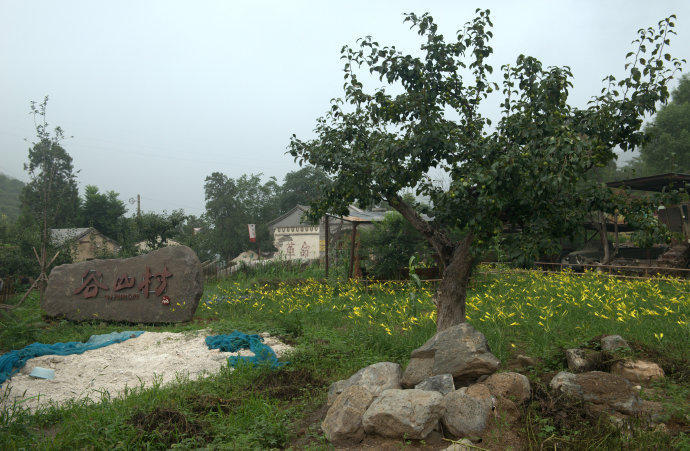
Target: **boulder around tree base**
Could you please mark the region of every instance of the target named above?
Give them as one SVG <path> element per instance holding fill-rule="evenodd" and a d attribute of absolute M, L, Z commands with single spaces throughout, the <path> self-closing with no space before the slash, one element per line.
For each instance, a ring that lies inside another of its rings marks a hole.
<path fill-rule="evenodd" d="M 349 378 L 345 380 L 340 380 L 335 382 L 329 387 L 327 404 L 332 405 L 341 393 L 351 386 L 357 385 L 365 387 L 371 392 L 373 396 L 377 396 L 383 391 L 389 389 L 397 389 L 401 388 L 400 384 L 402 369 L 399 364 L 391 362 L 379 362 L 363 368 L 358 371 Z"/>
<path fill-rule="evenodd" d="M 374 400 L 362 417 L 362 423 L 366 432 L 386 437 L 417 439 L 425 439 L 437 425 L 444 411 L 443 406 L 443 396 L 438 392 L 413 389 L 406 390 L 400 389 L 389 389 L 382 392 L 380 396 Z"/>
<path fill-rule="evenodd" d="M 456 382 L 456 386 L 463 385 L 476 381 L 480 376 L 493 374 L 498 368 L 501 362 L 491 353 L 485 336 L 467 323 L 461 323 L 438 332 L 423 345 L 411 353 L 411 359 L 402 377 L 402 386 L 407 387 L 412 387 L 429 377 L 444 374 L 451 374 Z"/>
<path fill-rule="evenodd" d="M 200 261 L 194 251 L 186 246 L 169 246 L 140 256 L 124 259 L 99 259 L 57 266 L 50 273 L 42 307 L 49 317 L 63 317 L 73 320 L 125 321 L 135 323 L 157 323 L 190 321 L 193 316 L 203 292 L 203 280 Z"/>
<path fill-rule="evenodd" d="M 364 430 L 362 422 L 362 417 L 374 398 L 372 394 L 366 387 L 358 385 L 353 385 L 348 387 L 338 396 L 333 404 L 330 408 L 321 426 L 326 437 L 331 443 L 354 442 L 360 442 L 364 436 Z"/>
<path fill-rule="evenodd" d="M 617 375 L 598 371 L 594 371 L 576 374 L 562 371 L 551 380 L 550 387 L 555 391 L 561 392 L 578 399 L 615 410 L 627 415 L 634 415 L 640 412 L 642 403 L 632 385 L 628 380 Z"/>

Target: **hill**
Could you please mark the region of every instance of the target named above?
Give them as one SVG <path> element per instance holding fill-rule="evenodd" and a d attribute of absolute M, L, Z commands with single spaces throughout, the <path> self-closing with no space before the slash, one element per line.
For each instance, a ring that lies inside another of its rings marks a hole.
<path fill-rule="evenodd" d="M 0 215 L 6 215 L 11 219 L 15 219 L 19 216 L 20 208 L 20 195 L 21 191 L 24 186 L 23 182 L 4 174 L 0 173 Z"/>

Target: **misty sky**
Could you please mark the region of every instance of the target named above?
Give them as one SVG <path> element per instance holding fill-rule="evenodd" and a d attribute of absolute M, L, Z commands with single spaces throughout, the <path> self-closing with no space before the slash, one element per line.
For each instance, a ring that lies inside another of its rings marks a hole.
<path fill-rule="evenodd" d="M 70 138 L 63 144 L 74 160 L 81 191 L 88 184 L 119 192 L 124 201 L 141 193 L 143 210 L 169 210 L 180 208 L 194 215 L 204 213 L 203 179 L 215 170 L 232 177 L 258 172 L 279 178 L 297 167 L 285 152 L 291 133 L 308 138 L 317 118 L 327 110 L 331 98 L 342 95 L 341 47 L 365 35 L 412 52 L 418 49 L 419 39 L 402 20 L 402 12 L 431 12 L 448 40 L 481 7 L 491 8 L 495 37 L 493 62 L 498 77 L 500 64 L 513 62 L 519 53 L 536 56 L 546 65 L 571 65 L 575 79 L 570 103 L 583 107 L 591 95 L 598 94 L 604 74 L 623 75 L 624 57 L 638 28 L 650 26 L 673 12 L 678 16 L 671 52 L 676 57 L 690 59 L 690 2 L 684 1 L 443 1 L 184 1 L 70 1 L 0 0 L 0 172 L 27 181 L 23 167 L 29 146 L 23 139 L 35 136 L 28 102 L 50 95 L 48 121 L 62 127 Z M 483 111 L 497 119 L 499 99 L 492 99 Z"/>

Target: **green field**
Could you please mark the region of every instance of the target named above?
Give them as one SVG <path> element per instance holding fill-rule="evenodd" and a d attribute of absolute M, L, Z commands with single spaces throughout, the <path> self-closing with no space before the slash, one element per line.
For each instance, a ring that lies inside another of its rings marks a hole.
<path fill-rule="evenodd" d="M 369 364 L 385 360 L 406 364 L 410 352 L 435 333 L 431 284 L 420 288 L 406 282 L 364 283 L 323 282 L 299 278 L 299 273 L 287 277 L 268 279 L 265 274 L 239 276 L 208 285 L 193 322 L 184 325 L 156 327 L 136 325 L 138 329 L 178 331 L 207 328 L 213 333 L 228 333 L 236 329 L 247 333 L 272 332 L 295 346 L 295 352 L 286 358 L 290 363 L 280 371 L 243 367 L 195 382 L 132 391 L 124 400 L 105 397 L 101 405 L 78 403 L 29 415 L 19 406 L 0 412 L 0 449 L 37 448 L 142 448 L 165 449 L 172 447 L 265 448 L 329 448 L 319 428 L 328 385 Z M 689 447 L 690 407 L 690 281 L 671 279 L 616 279 L 595 274 L 549 273 L 507 270 L 489 272 L 485 267 L 474 278 L 468 300 L 468 321 L 485 334 L 495 355 L 508 367 L 518 353 L 537 357 L 539 364 L 527 373 L 533 383 L 534 399 L 524 408 L 522 421 L 513 430 L 520 448 L 630 448 Z M 566 368 L 563 349 L 583 345 L 602 334 L 620 334 L 630 341 L 635 354 L 661 363 L 668 377 L 655 388 L 655 397 L 667 406 L 666 431 L 639 429 L 626 434 L 596 418 L 568 418 L 557 403 L 547 409 L 545 382 L 557 371 Z M 44 322 L 35 298 L 9 315 L 1 316 L 0 351 L 19 348 L 35 341 L 47 343 L 88 339 L 91 334 L 122 330 L 133 326 L 98 323 Z"/>

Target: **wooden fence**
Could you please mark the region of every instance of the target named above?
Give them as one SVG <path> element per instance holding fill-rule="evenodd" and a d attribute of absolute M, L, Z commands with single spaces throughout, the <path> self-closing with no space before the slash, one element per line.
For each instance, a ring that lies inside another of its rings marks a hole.
<path fill-rule="evenodd" d="M 673 276 L 682 278 L 686 278 L 690 277 L 690 268 L 677 268 L 671 267 L 619 265 L 581 264 L 558 263 L 554 262 L 535 262 L 535 266 L 539 269 L 550 271 L 558 270 L 561 271 L 567 268 L 580 271 L 586 270 L 599 272 L 604 275 L 621 278 L 642 279 L 661 276 Z"/>
<path fill-rule="evenodd" d="M 0 279 L 0 303 L 6 303 L 11 297 L 16 296 L 15 285 L 10 277 L 5 279 Z"/>

